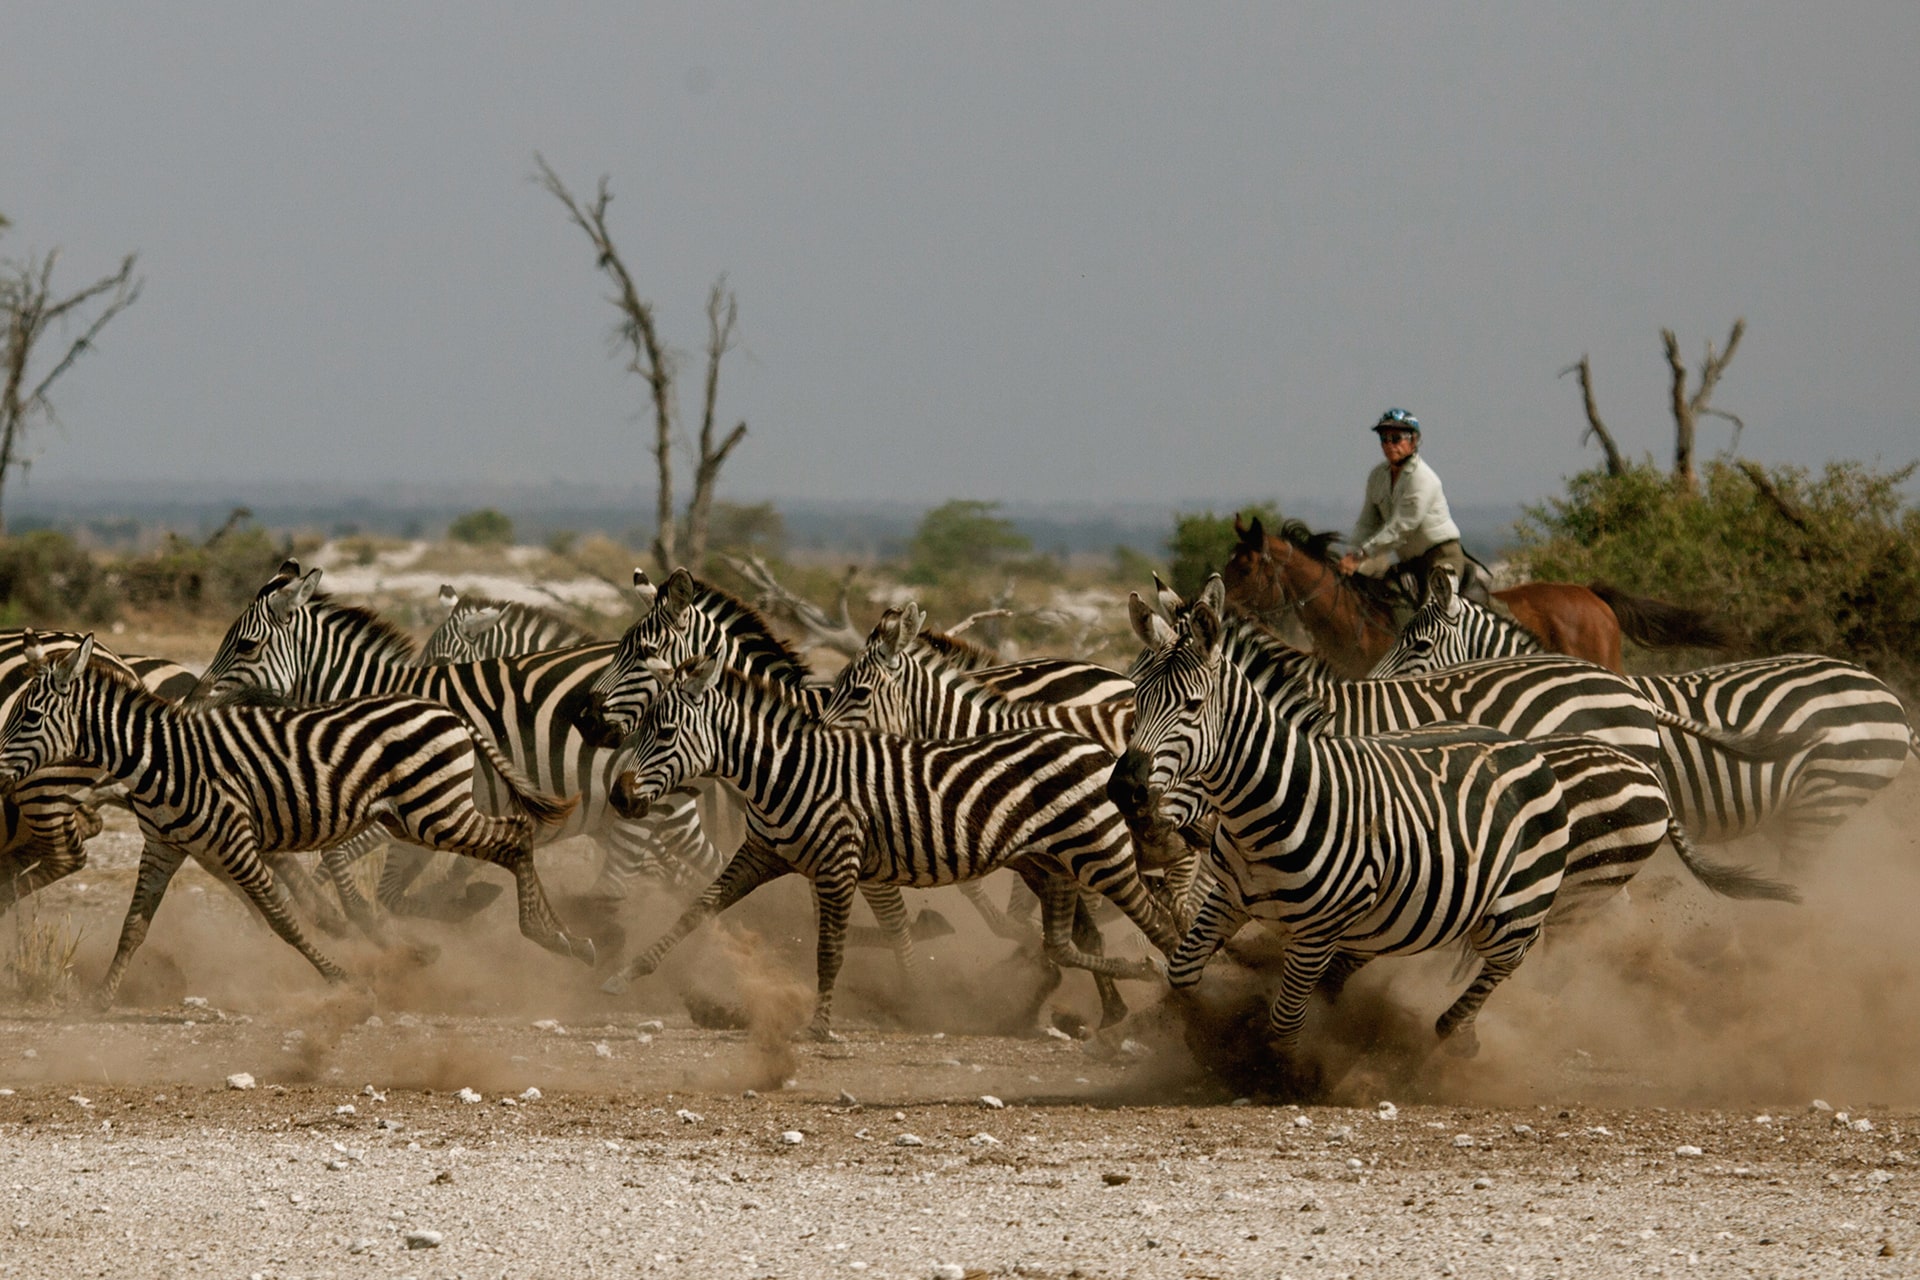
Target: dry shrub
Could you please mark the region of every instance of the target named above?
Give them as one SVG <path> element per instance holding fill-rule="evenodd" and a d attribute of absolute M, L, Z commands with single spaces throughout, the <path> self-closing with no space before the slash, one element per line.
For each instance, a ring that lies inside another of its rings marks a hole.
<path fill-rule="evenodd" d="M 64 913 L 56 920 L 42 914 L 31 898 L 16 905 L 14 947 L 5 965 L 16 997 L 29 1004 L 63 1004 L 71 993 L 75 979 L 76 961 L 86 930 L 74 923 L 71 913 Z"/>

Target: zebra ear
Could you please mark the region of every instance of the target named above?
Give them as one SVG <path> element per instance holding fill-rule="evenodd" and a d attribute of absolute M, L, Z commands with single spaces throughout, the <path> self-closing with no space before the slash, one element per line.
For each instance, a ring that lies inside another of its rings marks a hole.
<path fill-rule="evenodd" d="M 643 568 L 636 567 L 633 572 L 633 585 L 640 598 L 642 612 L 649 611 L 654 607 L 659 590 L 651 582 Z"/>
<path fill-rule="evenodd" d="M 455 628 L 462 637 L 470 641 L 475 641 L 498 624 L 504 616 L 504 611 L 500 606 L 492 605 L 470 610 L 455 621 Z"/>
<path fill-rule="evenodd" d="M 1187 615 L 1189 633 L 1211 662 L 1217 655 L 1224 631 L 1221 614 L 1217 611 L 1209 597 L 1210 593 L 1204 593 Z"/>
<path fill-rule="evenodd" d="M 37 666 L 45 665 L 47 658 L 44 646 L 37 632 L 32 627 L 23 630 L 23 646 L 25 655 L 30 664 Z"/>
<path fill-rule="evenodd" d="M 643 667 L 663 686 L 669 685 L 677 681 L 679 675 L 673 665 L 658 657 L 651 657 L 643 660 Z"/>
<path fill-rule="evenodd" d="M 459 593 L 449 584 L 442 584 L 439 589 L 438 596 L 440 604 L 450 612 L 459 606 Z"/>
<path fill-rule="evenodd" d="M 671 624 L 677 627 L 683 624 L 694 597 L 695 587 L 691 574 L 683 567 L 677 567 L 671 574 L 661 590 L 660 598 L 665 604 Z"/>
<path fill-rule="evenodd" d="M 1137 592 L 1130 592 L 1128 605 L 1129 619 L 1135 633 L 1142 643 L 1155 650 L 1163 649 L 1173 642 L 1176 637 L 1171 625 L 1151 609 Z"/>
<path fill-rule="evenodd" d="M 691 660 L 687 665 L 681 686 L 683 692 L 690 698 L 700 698 L 717 684 L 721 668 L 718 656 L 709 654 Z"/>
<path fill-rule="evenodd" d="M 67 691 L 75 677 L 86 669 L 94 650 L 94 637 L 90 632 L 71 653 L 54 664 L 51 670 L 51 680 L 56 691 L 63 693 Z"/>
<path fill-rule="evenodd" d="M 1429 598 L 1434 601 L 1439 613 L 1450 621 L 1458 620 L 1460 614 L 1460 599 L 1456 592 L 1456 583 L 1453 570 L 1449 566 L 1437 565 L 1430 571 L 1428 585 Z"/>
<path fill-rule="evenodd" d="M 1153 576 L 1156 590 L 1156 601 L 1162 614 L 1169 619 L 1177 617 L 1187 604 L 1172 588 L 1165 584 L 1156 572 Z"/>
<path fill-rule="evenodd" d="M 926 615 L 919 607 L 915 601 L 908 601 L 903 608 L 903 627 L 904 637 L 903 646 L 916 638 L 925 625 Z"/>
<path fill-rule="evenodd" d="M 1225 587 L 1221 576 L 1217 573 L 1210 575 L 1202 590 L 1198 602 L 1206 605 L 1216 614 L 1216 620 L 1225 616 L 1226 608 Z"/>
<path fill-rule="evenodd" d="M 912 633 L 908 633 L 905 612 L 896 606 L 885 611 L 876 626 L 871 638 L 878 655 L 887 666 L 891 667 L 898 662 L 902 653 L 912 638 Z"/>
<path fill-rule="evenodd" d="M 272 592 L 266 602 L 277 624 L 285 625 L 296 611 L 307 604 L 317 592 L 322 570 L 316 567 L 294 581 Z"/>

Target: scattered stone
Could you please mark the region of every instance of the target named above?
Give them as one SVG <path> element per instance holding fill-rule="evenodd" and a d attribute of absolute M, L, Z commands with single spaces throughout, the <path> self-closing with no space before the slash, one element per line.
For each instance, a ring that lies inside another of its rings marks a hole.
<path fill-rule="evenodd" d="M 1150 1047 L 1138 1040 L 1130 1037 L 1122 1040 L 1118 1050 L 1125 1056 L 1144 1058 L 1152 1056 L 1153 1051 Z"/>
<path fill-rule="evenodd" d="M 383 1028 L 385 1024 L 383 1019 L 378 1014 L 372 1014 L 368 1016 L 363 1025 L 369 1028 L 378 1029 Z"/>
<path fill-rule="evenodd" d="M 1695 1158 L 1704 1155 L 1703 1149 L 1691 1144 L 1678 1146 L 1675 1150 L 1675 1155 L 1684 1158 Z"/>
<path fill-rule="evenodd" d="M 376 1246 L 376 1241 L 369 1237 L 360 1237 L 353 1240 L 348 1247 L 349 1254 L 357 1255 L 372 1251 Z"/>
<path fill-rule="evenodd" d="M 1604 1137 L 1612 1137 L 1611 1131 L 1603 1124 L 1598 1126 L 1593 1126 L 1586 1131 L 1592 1134 Z"/>
<path fill-rule="evenodd" d="M 596 1057 L 610 1059 L 614 1056 L 610 1045 L 605 1042 L 594 1042 L 593 1049 Z"/>
<path fill-rule="evenodd" d="M 188 996 L 183 998 L 182 1005 L 186 1007 L 199 1009 L 210 1008 L 210 1003 L 207 998 L 199 996 Z"/>
<path fill-rule="evenodd" d="M 1883 1185 L 1892 1180 L 1895 1175 L 1883 1169 L 1876 1169 L 1866 1175 L 1866 1182 L 1875 1185 Z"/>
<path fill-rule="evenodd" d="M 1754 1118 L 1754 1123 L 1758 1125 L 1771 1125 L 1774 1118 L 1766 1114 L 1762 1114 Z"/>
<path fill-rule="evenodd" d="M 982 1095 L 978 1100 L 980 1105 L 988 1109 L 997 1110 L 1004 1109 L 1006 1104 L 999 1098 L 993 1095 Z"/>
<path fill-rule="evenodd" d="M 1815 1098 L 1810 1105 L 1810 1110 L 1822 1112 L 1829 1112 L 1833 1111 L 1833 1107 L 1826 1100 Z"/>
<path fill-rule="evenodd" d="M 1393 1120 L 1398 1118 L 1398 1108 L 1392 1101 L 1382 1100 L 1377 1104 L 1376 1111 L 1378 1118 L 1385 1120 Z"/>
<path fill-rule="evenodd" d="M 1304 1114 L 1300 1114 L 1295 1116 L 1292 1122 L 1295 1127 L 1305 1129 L 1313 1127 L 1313 1120 L 1308 1116 Z"/>
<path fill-rule="evenodd" d="M 351 1103 L 338 1105 L 334 1109 L 333 1114 L 338 1115 L 353 1115 L 357 1114 L 357 1107 Z"/>
<path fill-rule="evenodd" d="M 238 1072 L 228 1076 L 225 1083 L 229 1090 L 251 1090 L 257 1088 L 257 1083 L 252 1074 L 244 1072 Z"/>
<path fill-rule="evenodd" d="M 642 1033 L 659 1033 L 665 1030 L 664 1021 L 655 1019 L 644 1021 L 638 1024 L 637 1030 Z"/>
<path fill-rule="evenodd" d="M 1490 1190 L 1493 1184 L 1491 1179 L 1483 1176 L 1475 1179 L 1471 1185 L 1474 1190 Z"/>
<path fill-rule="evenodd" d="M 966 1280 L 967 1273 L 964 1267 L 957 1264 L 947 1263 L 934 1266 L 932 1273 L 933 1280 Z"/>
<path fill-rule="evenodd" d="M 1886 1257 L 1892 1257 L 1897 1256 L 1896 1249 L 1891 1241 L 1883 1241 L 1877 1256 Z"/>
<path fill-rule="evenodd" d="M 454 1177 L 451 1171 L 443 1169 L 437 1173 L 431 1181 L 433 1185 L 448 1185 L 454 1183 Z"/>
<path fill-rule="evenodd" d="M 325 1167 L 331 1171 L 341 1171 L 346 1170 L 349 1166 L 348 1161 L 336 1157 L 328 1160 Z"/>
<path fill-rule="evenodd" d="M 682 1107 L 675 1112 L 677 1118 L 687 1124 L 695 1124 L 703 1121 L 705 1116 Z"/>
<path fill-rule="evenodd" d="M 903 1133 L 896 1137 L 894 1145 L 902 1147 L 917 1147 L 924 1146 L 924 1140 L 918 1136 L 911 1133 Z"/>
<path fill-rule="evenodd" d="M 1523 1123 L 1516 1123 L 1511 1127 L 1511 1131 L 1517 1136 L 1525 1137 L 1533 1135 L 1534 1131 L 1530 1125 Z"/>
<path fill-rule="evenodd" d="M 92 1104 L 91 1099 L 79 1094 L 68 1096 L 66 1100 L 82 1108 L 90 1108 Z"/>
<path fill-rule="evenodd" d="M 859 1105 L 857 1098 L 848 1091 L 843 1089 L 838 1096 L 838 1102 L 840 1105 L 852 1107 Z"/>
<path fill-rule="evenodd" d="M 756 1099 L 760 1096 L 756 1090 L 750 1088 L 743 1091 L 742 1098 L 750 1100 Z"/>
<path fill-rule="evenodd" d="M 1475 1140 L 1470 1134 L 1462 1133 L 1455 1135 L 1452 1141 L 1452 1145 L 1457 1148 L 1469 1148 L 1476 1145 Z"/>
<path fill-rule="evenodd" d="M 804 1140 L 803 1134 L 797 1130 L 789 1130 L 781 1133 L 780 1138 L 781 1142 L 788 1145 L 800 1145 Z"/>
<path fill-rule="evenodd" d="M 1045 1028 L 1045 1035 L 1050 1039 L 1071 1043 L 1075 1037 L 1055 1026 L 1050 1025 Z"/>
<path fill-rule="evenodd" d="M 531 1102 L 540 1100 L 543 1096 L 540 1090 L 536 1087 L 530 1086 L 519 1095 L 519 1100 L 523 1102 Z"/>
<path fill-rule="evenodd" d="M 980 1147 L 988 1147 L 1001 1145 L 1000 1141 L 988 1133 L 980 1132 L 968 1139 L 969 1145 Z"/>
<path fill-rule="evenodd" d="M 387 1096 L 384 1092 L 378 1091 L 369 1083 L 363 1086 L 361 1094 L 375 1102 L 385 1102 Z"/>
<path fill-rule="evenodd" d="M 1132 1179 L 1132 1175 L 1119 1172 L 1108 1172 L 1101 1175 L 1102 1182 L 1108 1186 L 1120 1186 L 1129 1183 Z"/>
<path fill-rule="evenodd" d="M 1252 1097 L 1242 1096 L 1233 1099 L 1230 1104 L 1233 1107 L 1251 1107 L 1253 1104 Z"/>
<path fill-rule="evenodd" d="M 1852 1120 L 1849 1126 L 1852 1131 L 1862 1133 L 1872 1132 L 1874 1127 L 1871 1121 L 1865 1118 Z"/>
<path fill-rule="evenodd" d="M 567 1035 L 566 1028 L 555 1019 L 539 1019 L 530 1024 L 533 1029 L 555 1035 Z"/>
<path fill-rule="evenodd" d="M 8 1097 L 15 1096 L 15 1091 L 10 1088 L 0 1088 L 0 1097 Z"/>
<path fill-rule="evenodd" d="M 414 1230 L 406 1233 L 403 1237 L 406 1249 L 419 1250 L 437 1248 L 443 1243 L 444 1237 L 441 1232 L 430 1230 Z"/>
<path fill-rule="evenodd" d="M 482 1095 L 468 1087 L 463 1087 L 454 1095 L 462 1104 L 477 1104 L 484 1100 Z"/>

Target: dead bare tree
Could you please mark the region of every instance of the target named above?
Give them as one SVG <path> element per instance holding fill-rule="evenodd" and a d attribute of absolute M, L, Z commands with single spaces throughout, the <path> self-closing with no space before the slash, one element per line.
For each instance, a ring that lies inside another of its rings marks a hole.
<path fill-rule="evenodd" d="M 1712 342 L 1708 342 L 1699 373 L 1699 386 L 1690 396 L 1687 391 L 1687 370 L 1680 357 L 1678 339 L 1671 329 L 1662 329 L 1663 344 L 1671 373 L 1671 402 L 1676 431 L 1673 475 L 1676 482 L 1690 491 L 1697 490 L 1698 484 L 1694 461 L 1695 432 L 1698 419 L 1703 416 L 1719 417 L 1735 425 L 1730 451 L 1736 445 L 1744 424 L 1736 415 L 1710 407 L 1709 398 L 1744 334 L 1744 319 L 1737 319 L 1732 326 L 1724 351 L 1716 354 Z"/>
<path fill-rule="evenodd" d="M 843 580 L 838 603 L 838 618 L 831 617 L 826 610 L 789 590 L 777 578 L 762 558 L 755 554 L 742 557 L 722 556 L 726 563 L 755 589 L 757 607 L 798 627 L 805 635 L 804 645 L 808 648 L 824 648 L 850 658 L 858 656 L 864 651 L 867 635 L 851 622 L 849 598 L 853 574 L 851 570 Z"/>
<path fill-rule="evenodd" d="M 1564 377 L 1568 373 L 1577 373 L 1589 429 L 1580 439 L 1583 446 L 1589 437 L 1596 438 L 1604 451 L 1609 476 L 1617 477 L 1625 473 L 1626 465 L 1613 439 L 1598 414 L 1596 398 L 1592 386 L 1589 357 L 1584 353 L 1579 362 L 1562 370 L 1559 376 Z"/>
<path fill-rule="evenodd" d="M 137 300 L 144 282 L 133 277 L 136 255 L 128 254 L 118 270 L 64 297 L 56 297 L 51 281 L 59 251 L 55 249 L 43 257 L 0 263 L 0 322 L 5 324 L 4 344 L 0 352 L 0 492 L 12 470 L 30 465 L 22 450 L 37 420 L 59 421 L 49 394 L 52 385 L 90 349 L 105 325 Z M 79 319 L 90 306 L 105 302 L 44 372 L 34 373 L 36 351 L 53 327 Z M 0 536 L 5 532 L 4 508 L 0 506 Z"/>
<path fill-rule="evenodd" d="M 536 180 L 559 201 L 594 246 L 597 267 L 611 280 L 615 291 L 609 299 L 622 316 L 615 333 L 628 356 L 628 369 L 646 381 L 652 399 L 657 480 L 656 529 L 652 552 L 662 576 L 684 560 L 698 567 L 704 559 L 711 509 L 719 472 L 730 452 L 748 432 L 745 420 L 738 422 L 721 441 L 715 442 L 715 416 L 721 359 L 734 345 L 738 302 L 721 275 L 712 286 L 708 301 L 709 334 L 705 401 L 691 498 L 688 504 L 683 544 L 675 511 L 672 458 L 673 428 L 677 407 L 674 358 L 660 342 L 651 305 L 640 296 L 606 225 L 611 196 L 608 177 L 601 177 L 592 203 L 580 203 L 539 153 L 535 153 Z"/>

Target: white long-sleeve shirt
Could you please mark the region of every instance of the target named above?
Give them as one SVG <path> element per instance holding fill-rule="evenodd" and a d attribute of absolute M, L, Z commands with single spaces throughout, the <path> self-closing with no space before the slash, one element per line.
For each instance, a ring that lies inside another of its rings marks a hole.
<path fill-rule="evenodd" d="M 1365 499 L 1351 542 L 1363 559 L 1395 551 L 1403 560 L 1420 554 L 1436 544 L 1460 538 L 1460 530 L 1452 519 L 1439 477 L 1416 453 L 1408 458 L 1395 479 L 1389 463 L 1381 462 L 1368 476 Z"/>

